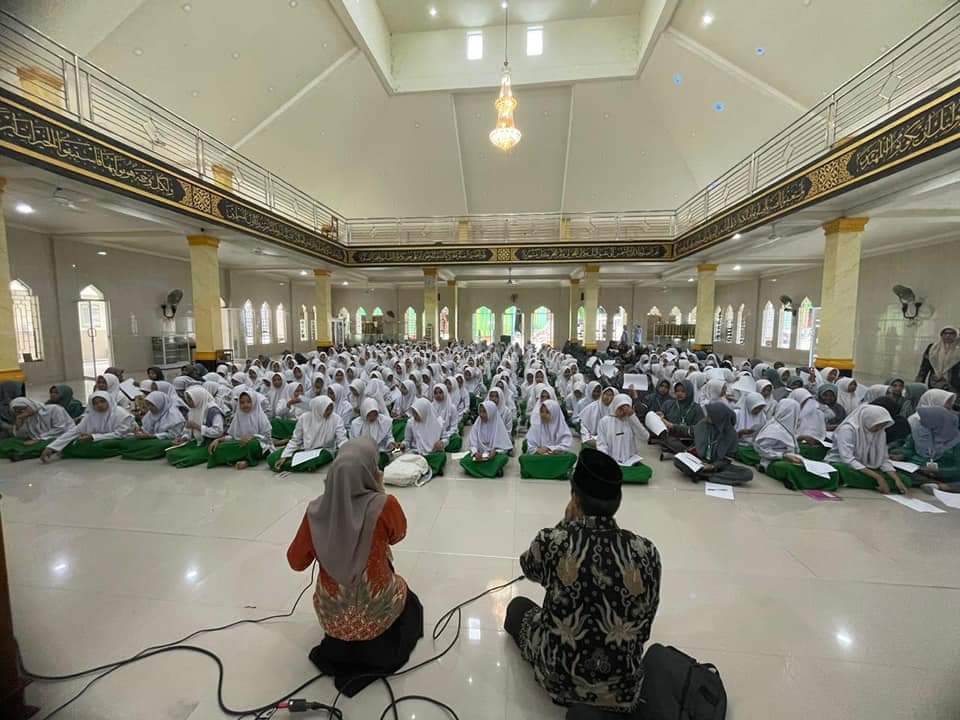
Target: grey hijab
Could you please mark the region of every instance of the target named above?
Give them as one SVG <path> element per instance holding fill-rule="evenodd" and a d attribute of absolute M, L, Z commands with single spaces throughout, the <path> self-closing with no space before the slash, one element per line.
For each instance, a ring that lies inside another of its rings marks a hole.
<path fill-rule="evenodd" d="M 704 409 L 707 417 L 694 427 L 694 443 L 700 458 L 708 463 L 714 463 L 733 453 L 738 445 L 738 439 L 736 429 L 736 415 L 729 405 L 718 402 L 708 404 Z"/>
<path fill-rule="evenodd" d="M 960 443 L 960 429 L 958 429 L 958 416 L 945 408 L 939 407 L 923 407 L 916 410 L 920 421 L 911 424 L 915 448 L 918 455 L 931 460 L 937 460 L 948 451 Z"/>
<path fill-rule="evenodd" d="M 307 515 L 316 556 L 321 567 L 341 586 L 351 587 L 361 578 L 367 567 L 375 529 L 387 498 L 377 480 L 378 470 L 378 453 L 376 445 L 368 438 L 358 438 L 349 441 L 341 447 L 326 476 L 324 494 L 307 505 Z"/>

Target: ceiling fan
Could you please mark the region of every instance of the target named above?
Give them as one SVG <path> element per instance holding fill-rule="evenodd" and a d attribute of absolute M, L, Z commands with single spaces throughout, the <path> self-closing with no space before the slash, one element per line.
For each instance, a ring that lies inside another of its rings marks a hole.
<path fill-rule="evenodd" d="M 508 278 L 506 282 L 507 285 L 510 286 L 516 285 L 516 281 L 512 278 L 512 267 L 508 267 Z"/>

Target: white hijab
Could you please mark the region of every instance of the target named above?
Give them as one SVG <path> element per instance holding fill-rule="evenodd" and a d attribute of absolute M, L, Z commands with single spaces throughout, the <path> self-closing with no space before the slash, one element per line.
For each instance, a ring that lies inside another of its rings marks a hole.
<path fill-rule="evenodd" d="M 143 430 L 149 434 L 156 435 L 162 433 L 168 433 L 175 436 L 179 434 L 185 422 L 184 416 L 178 407 L 170 399 L 168 395 L 158 391 L 152 391 L 145 400 L 155 407 L 157 412 L 151 411 L 147 412 L 142 419 Z"/>
<path fill-rule="evenodd" d="M 825 419 L 819 408 L 818 403 L 809 391 L 804 388 L 800 388 L 792 390 L 788 397 L 800 405 L 800 411 L 798 435 L 813 438 L 822 442 L 826 437 L 826 424 Z"/>
<path fill-rule="evenodd" d="M 125 424 L 132 424 L 133 418 L 131 414 L 124 409 L 116 406 L 109 393 L 105 391 L 96 391 L 89 396 L 87 411 L 77 428 L 79 432 L 93 435 L 114 433 Z M 106 400 L 108 404 L 108 409 L 102 413 L 95 409 L 93 402 L 97 397 Z"/>
<path fill-rule="evenodd" d="M 633 463 L 638 460 L 641 441 L 645 439 L 636 432 L 635 423 L 616 416 L 616 411 L 621 407 L 632 407 L 632 401 L 630 397 L 624 394 L 617 394 L 610 405 L 611 413 L 600 421 L 598 429 L 598 448 L 602 447 L 607 454 L 620 464 Z"/>
<path fill-rule="evenodd" d="M 479 417 L 472 427 L 470 432 L 469 447 L 476 452 L 492 452 L 513 450 L 513 443 L 494 402 L 487 400 L 481 404 L 488 416 L 485 422 Z"/>
<path fill-rule="evenodd" d="M 29 438 L 41 440 L 50 440 L 59 436 L 74 426 L 73 422 L 62 406 L 54 404 L 45 405 L 25 397 L 17 397 L 10 402 L 11 411 L 21 407 L 33 410 L 33 414 L 26 418 L 16 430 L 21 437 L 25 431 Z"/>
<path fill-rule="evenodd" d="M 754 440 L 754 444 L 759 444 L 761 440 L 770 439 L 775 439 L 791 450 L 789 452 L 798 453 L 797 437 L 800 417 L 800 405 L 793 399 L 787 398 L 778 402 L 775 416 L 767 421 Z"/>
<path fill-rule="evenodd" d="M 260 395 L 253 391 L 245 389 L 236 392 L 237 406 L 236 411 L 226 433 L 232 438 L 237 439 L 245 437 L 259 437 L 263 446 L 272 445 L 272 430 L 270 421 L 262 407 Z M 245 394 L 252 400 L 252 409 L 246 413 L 240 407 L 240 397 Z"/>
<path fill-rule="evenodd" d="M 538 412 L 531 420 L 531 426 L 527 434 L 528 443 L 535 446 L 553 448 L 562 446 L 568 452 L 572 444 L 572 434 L 564 419 L 559 403 L 554 400 L 546 400 L 543 404 L 550 414 L 549 422 L 544 424 Z"/>
<path fill-rule="evenodd" d="M 336 434 L 337 426 L 343 422 L 334 409 L 329 417 L 325 417 L 326 410 L 335 404 L 326 394 L 312 399 L 309 404 L 309 410 L 301 416 L 298 421 L 301 427 L 303 450 L 310 450 L 324 448 L 332 451 L 336 451 Z"/>
<path fill-rule="evenodd" d="M 743 393 L 737 412 L 737 430 L 751 429 L 758 432 L 766 422 L 767 418 L 765 412 L 767 402 L 760 393 L 747 391 Z M 764 410 L 756 414 L 751 411 L 763 406 Z"/>
<path fill-rule="evenodd" d="M 848 377 L 840 377 L 836 383 L 839 391 L 837 401 L 844 409 L 847 415 L 851 414 L 861 403 L 859 382 L 857 389 L 852 392 L 848 390 L 849 385 L 856 381 L 852 378 Z"/>
<path fill-rule="evenodd" d="M 375 398 L 367 397 L 361 404 L 359 416 L 353 419 L 351 426 L 351 438 L 368 437 L 379 447 L 384 438 L 392 433 L 392 422 L 379 408 Z M 368 421 L 367 416 L 372 411 L 378 411 L 378 418 L 372 423 Z"/>
<path fill-rule="evenodd" d="M 888 452 L 885 429 L 894 424 L 889 412 L 880 406 L 865 404 L 857 408 L 838 426 L 838 430 L 845 426 L 854 428 L 856 433 L 855 457 L 868 468 L 880 468 L 888 461 Z M 873 432 L 870 430 L 878 424 L 882 426 Z"/>
<path fill-rule="evenodd" d="M 413 404 L 409 412 L 411 419 L 408 425 L 413 436 L 416 447 L 409 449 L 424 454 L 432 453 L 435 445 L 441 438 L 442 428 L 434 413 L 432 404 L 424 398 L 418 398 Z"/>
<path fill-rule="evenodd" d="M 603 404 L 603 394 L 608 391 L 617 392 L 612 388 L 605 388 L 601 393 L 601 397 L 587 405 L 581 414 L 581 427 L 585 428 L 592 435 L 597 435 L 600 421 L 605 417 L 610 415 L 613 410 L 613 403 L 606 405 Z"/>
<path fill-rule="evenodd" d="M 211 408 L 222 414 L 222 410 L 216 403 L 214 399 L 207 390 L 200 386 L 196 386 L 187 389 L 185 393 L 193 404 L 193 408 L 189 406 L 187 420 L 196 424 L 201 427 L 207 423 L 208 414 Z M 201 429 L 193 429 L 190 431 L 193 438 L 200 442 L 204 440 Z M 246 387 L 244 391 L 251 392 Z"/>

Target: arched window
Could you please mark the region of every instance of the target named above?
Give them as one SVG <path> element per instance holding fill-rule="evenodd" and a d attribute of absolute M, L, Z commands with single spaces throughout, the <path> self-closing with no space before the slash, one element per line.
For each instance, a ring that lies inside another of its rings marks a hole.
<path fill-rule="evenodd" d="M 724 342 L 728 343 L 733 343 L 734 339 L 734 311 L 732 305 L 728 305 L 724 314 Z"/>
<path fill-rule="evenodd" d="M 585 336 L 585 309 L 582 305 L 577 309 L 576 332 L 577 340 L 583 343 Z"/>
<path fill-rule="evenodd" d="M 789 349 L 791 345 L 794 316 L 792 310 L 788 310 L 785 305 L 781 304 L 780 311 L 780 324 L 777 344 L 778 348 L 785 349 Z"/>
<path fill-rule="evenodd" d="M 439 317 L 439 335 L 442 340 L 450 340 L 449 313 L 449 308 L 445 306 L 440 310 Z"/>
<path fill-rule="evenodd" d="M 658 307 L 654 305 L 650 309 L 647 314 L 649 316 L 653 316 L 662 317 L 662 314 Z"/>
<path fill-rule="evenodd" d="M 408 307 L 404 314 L 404 337 L 408 340 L 416 340 L 417 336 L 417 314 L 413 307 Z"/>
<path fill-rule="evenodd" d="M 765 305 L 762 315 L 761 347 L 772 347 L 773 343 L 775 319 L 775 311 L 772 302 L 768 301 Z"/>
<path fill-rule="evenodd" d="M 80 299 L 87 300 L 104 300 L 105 298 L 104 294 L 94 285 L 88 285 L 83 288 L 80 293 Z"/>
<path fill-rule="evenodd" d="M 355 335 L 362 336 L 363 332 L 363 322 L 367 315 L 367 311 L 362 306 L 356 311 L 355 320 Z"/>
<path fill-rule="evenodd" d="M 222 335 L 223 348 L 232 348 L 232 339 L 230 316 L 226 301 L 220 296 L 221 329 Z"/>
<path fill-rule="evenodd" d="M 737 313 L 736 332 L 736 344 L 740 345 L 745 343 L 746 326 L 745 305 L 741 304 L 738 309 Z"/>
<path fill-rule="evenodd" d="M 276 338 L 278 343 L 284 343 L 287 341 L 285 309 L 282 303 L 279 303 L 275 311 Z"/>
<path fill-rule="evenodd" d="M 481 342 L 485 341 L 491 344 L 494 340 L 495 322 L 494 314 L 491 309 L 485 306 L 480 306 L 473 314 L 472 333 L 474 342 Z"/>
<path fill-rule="evenodd" d="M 32 360 L 43 360 L 43 348 L 38 299 L 27 284 L 19 280 L 12 280 L 9 285 L 12 300 L 17 351 L 19 356 L 19 361 L 23 362 L 25 354 L 30 355 Z"/>
<path fill-rule="evenodd" d="M 553 314 L 551 310 L 544 306 L 535 309 L 531 316 L 531 320 L 530 341 L 538 348 L 545 344 L 549 345 L 553 345 Z"/>
<path fill-rule="evenodd" d="M 383 316 L 383 314 L 384 314 L 382 310 L 379 306 L 374 308 L 371 315 L 373 317 Z"/>
<path fill-rule="evenodd" d="M 260 307 L 260 322 L 261 326 L 260 331 L 260 343 L 263 345 L 268 345 L 272 343 L 271 328 L 271 310 L 270 305 L 265 301 Z"/>
<path fill-rule="evenodd" d="M 681 310 L 676 306 L 671 309 L 669 314 L 673 323 L 678 325 L 683 324 L 683 315 Z"/>
<path fill-rule="evenodd" d="M 516 306 L 510 306 L 502 313 L 502 333 L 511 337 L 511 341 L 523 343 L 523 330 L 522 326 L 523 322 L 522 314 Z"/>
<path fill-rule="evenodd" d="M 626 310 L 622 306 L 618 306 L 618 310 L 614 315 L 611 339 L 615 342 L 619 342 L 624 330 L 627 325 L 628 318 Z"/>
<path fill-rule="evenodd" d="M 805 350 L 809 351 L 812 347 L 814 331 L 814 307 L 811 300 L 805 296 L 799 307 L 797 318 L 797 335 L 796 348 L 799 350 Z"/>
<path fill-rule="evenodd" d="M 308 333 L 308 321 L 309 321 L 307 308 L 305 305 L 301 305 L 299 323 L 299 336 L 301 341 L 308 341 L 309 338 Z"/>
<path fill-rule="evenodd" d="M 245 345 L 250 346 L 254 345 L 255 340 L 254 335 L 254 313 L 252 303 L 248 298 L 244 303 L 241 310 L 244 339 Z"/>
<path fill-rule="evenodd" d="M 687 316 L 687 324 L 695 325 L 697 321 L 697 308 L 695 305 L 690 311 Z"/>
<path fill-rule="evenodd" d="M 606 340 L 606 332 L 608 316 L 604 306 L 599 306 L 597 310 L 596 321 L 596 341 L 602 341 Z"/>
<path fill-rule="evenodd" d="M 722 314 L 723 312 L 721 307 L 717 306 L 714 313 L 713 336 L 713 342 L 722 342 Z"/>

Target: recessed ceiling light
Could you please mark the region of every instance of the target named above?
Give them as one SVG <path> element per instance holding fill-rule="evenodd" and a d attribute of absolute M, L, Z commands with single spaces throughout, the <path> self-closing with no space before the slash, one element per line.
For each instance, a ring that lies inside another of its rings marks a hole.
<path fill-rule="evenodd" d="M 813 0 L 801 0 L 804 7 L 808 7 L 811 5 L 812 1 Z"/>
<path fill-rule="evenodd" d="M 421 126 L 420 122 L 415 122 L 415 128 L 420 128 Z"/>
<path fill-rule="evenodd" d="M 610 113 L 609 112 L 605 112 L 603 115 L 604 120 L 605 119 L 609 119 L 610 115 Z"/>
<path fill-rule="evenodd" d="M 191 93 L 192 97 L 198 97 L 200 93 L 199 92 L 198 90 L 193 90 Z"/>
<path fill-rule="evenodd" d="M 30 205 L 26 203 L 21 202 L 16 204 L 15 209 L 18 212 L 22 214 L 30 214 L 34 212 L 34 209 Z"/>
<path fill-rule="evenodd" d="M 429 13 L 431 17 L 436 17 L 438 12 L 436 8 L 437 7 L 432 7 L 429 9 Z"/>
<path fill-rule="evenodd" d="M 232 58 L 236 60 L 239 59 L 240 55 L 241 54 L 237 51 L 234 51 L 232 54 Z"/>
<path fill-rule="evenodd" d="M 302 276 L 307 276 L 308 274 L 309 273 L 305 270 L 302 270 L 298 273 Z"/>
<path fill-rule="evenodd" d="M 761 56 L 765 55 L 765 48 L 763 47 L 757 47 L 755 50 L 756 55 Z"/>
<path fill-rule="evenodd" d="M 100 256 L 106 256 L 107 254 L 107 252 L 102 250 L 101 251 L 97 251 L 97 253 L 96 254 Z"/>
<path fill-rule="evenodd" d="M 777 280 L 778 279 L 774 278 L 770 281 L 773 282 L 777 282 Z"/>
<path fill-rule="evenodd" d="M 721 101 L 716 101 L 718 102 L 715 102 L 713 107 L 716 113 L 717 112 L 724 112 L 725 108 L 725 103 Z"/>
<path fill-rule="evenodd" d="M 138 47 L 139 48 L 134 48 L 133 53 L 136 56 L 142 56 L 144 52 L 143 49 Z"/>
<path fill-rule="evenodd" d="M 688 277 L 688 282 L 694 282 L 695 280 L 695 278 L 691 277 L 689 279 Z"/>
<path fill-rule="evenodd" d="M 742 237 L 741 233 L 735 233 L 732 237 L 733 240 L 738 240 Z"/>
<path fill-rule="evenodd" d="M 298 0 L 289 0 L 289 3 L 288 3 L 291 8 L 295 8 L 298 4 Z"/>
<path fill-rule="evenodd" d="M 683 77 L 681 73 L 677 73 L 673 75 L 672 80 L 675 85 L 678 86 L 682 85 L 683 81 Z"/>
<path fill-rule="evenodd" d="M 715 18 L 713 14 L 709 12 L 705 12 L 702 17 L 702 22 L 703 26 L 709 26 L 713 23 Z"/>
<path fill-rule="evenodd" d="M 189 13 L 192 9 L 192 5 L 189 3 L 184 3 L 181 7 L 184 12 L 188 12 Z"/>
<path fill-rule="evenodd" d="M 743 268 L 740 267 L 742 266 L 738 264 L 736 265 L 734 265 L 732 269 L 735 271 L 739 271 Z"/>
<path fill-rule="evenodd" d="M 507 9 L 508 7 L 508 2 L 505 0 L 502 2 L 501 3 L 501 8 L 503 9 Z"/>
<path fill-rule="evenodd" d="M 236 122 L 238 121 L 238 117 L 236 115 L 232 115 L 234 116 L 231 116 L 231 121 Z"/>
<path fill-rule="evenodd" d="M 342 285 L 345 286 L 349 285 L 348 281 L 344 281 L 343 280 Z"/>

